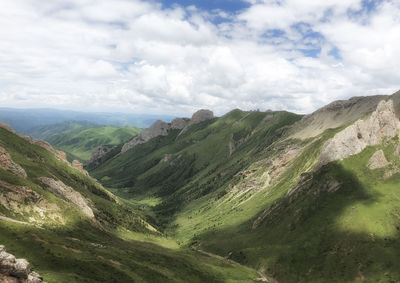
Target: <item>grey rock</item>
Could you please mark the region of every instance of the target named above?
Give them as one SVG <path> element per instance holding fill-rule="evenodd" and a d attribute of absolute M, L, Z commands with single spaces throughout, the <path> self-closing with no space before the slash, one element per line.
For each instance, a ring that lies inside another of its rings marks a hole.
<path fill-rule="evenodd" d="M 131 140 L 123 145 L 121 152 L 122 153 L 124 153 L 135 146 L 146 142 L 153 138 L 157 137 L 158 136 L 166 136 L 168 133 L 170 129 L 170 125 L 167 123 L 160 120 L 157 120 L 152 126 L 144 130 Z"/>
<path fill-rule="evenodd" d="M 41 177 L 40 180 L 46 186 L 48 191 L 61 198 L 78 206 L 80 210 L 90 218 L 94 218 L 94 214 L 91 208 L 89 207 L 88 202 L 80 193 L 76 191 L 72 188 L 66 185 L 62 181 L 57 181 L 53 179 L 45 177 Z"/>
<path fill-rule="evenodd" d="M 171 123 L 171 129 L 176 129 L 181 130 L 187 126 L 190 122 L 190 119 L 186 118 L 175 118 Z"/>
<path fill-rule="evenodd" d="M 390 164 L 387 160 L 384 154 L 383 150 L 378 150 L 372 155 L 368 162 L 367 167 L 372 170 L 382 168 L 387 166 Z"/>
<path fill-rule="evenodd" d="M 115 148 L 117 146 L 105 145 L 101 145 L 93 151 L 90 159 L 88 163 L 88 165 L 95 165 L 95 166 L 99 165 L 101 158 L 103 157 Z"/>
<path fill-rule="evenodd" d="M 14 174 L 23 178 L 25 178 L 28 176 L 27 175 L 24 169 L 18 164 L 13 161 L 10 155 L 4 148 L 0 146 L 0 168 L 4 169 L 4 170 L 12 172 Z"/>
<path fill-rule="evenodd" d="M 376 145 L 382 142 L 386 138 L 394 138 L 400 131 L 400 122 L 395 113 L 393 102 L 392 100 L 382 100 L 370 117 L 365 120 L 359 120 L 335 135 L 332 139 L 328 140 L 324 145 L 321 151 L 319 161 L 316 167 L 317 168 L 332 161 L 340 160 L 359 153 L 368 146 Z"/>
<path fill-rule="evenodd" d="M 31 271 L 31 269 L 28 261 L 24 259 L 17 259 L 11 254 L 6 252 L 5 246 L 0 245 L 0 282 L 9 283 L 39 283 L 43 282 L 43 278 L 35 272 Z"/>

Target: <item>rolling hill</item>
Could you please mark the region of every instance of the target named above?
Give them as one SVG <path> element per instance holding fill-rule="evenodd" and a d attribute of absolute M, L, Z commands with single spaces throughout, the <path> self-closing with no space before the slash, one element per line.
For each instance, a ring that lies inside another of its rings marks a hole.
<path fill-rule="evenodd" d="M 122 127 L 112 126 L 105 126 L 85 121 L 67 121 L 61 123 L 38 127 L 31 130 L 30 135 L 36 138 L 44 140 L 48 142 L 56 148 L 66 152 L 69 160 L 77 159 L 86 163 L 90 158 L 93 151 L 98 147 L 102 145 L 118 145 L 125 142 L 138 134 L 142 130 L 129 126 Z"/>

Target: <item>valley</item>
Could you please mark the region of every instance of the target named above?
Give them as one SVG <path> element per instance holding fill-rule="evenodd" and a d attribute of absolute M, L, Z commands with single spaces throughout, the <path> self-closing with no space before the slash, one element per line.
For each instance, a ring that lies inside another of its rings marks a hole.
<path fill-rule="evenodd" d="M 199 110 L 190 118 L 178 118 L 169 122 L 156 121 L 152 126 L 141 131 L 133 128 L 115 128 L 72 122 L 38 128 L 35 135 L 49 141 L 54 150 L 3 125 L 0 129 L 1 160 L 0 165 L 0 244 L 17 257 L 26 258 L 46 282 L 187 282 L 326 282 L 327 278 L 332 282 L 394 282 L 400 279 L 399 269 L 400 184 L 400 91 L 390 96 L 360 97 L 334 102 L 306 116 L 283 111 L 243 111 L 235 109 L 220 117 L 214 117 L 211 111 Z M 65 156 L 81 158 L 86 167 L 77 167 Z M 66 150 L 68 155 L 54 154 L 58 150 Z"/>

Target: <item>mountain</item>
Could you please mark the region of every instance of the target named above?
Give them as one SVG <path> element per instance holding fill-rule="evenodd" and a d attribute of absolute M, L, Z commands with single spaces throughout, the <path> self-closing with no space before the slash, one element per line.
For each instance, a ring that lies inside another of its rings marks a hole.
<path fill-rule="evenodd" d="M 85 162 L 89 161 L 90 158 L 93 151 L 100 146 L 105 145 L 113 146 L 118 145 L 127 141 L 138 134 L 141 130 L 130 126 L 121 127 L 113 126 L 105 126 L 86 121 L 68 121 L 60 123 L 37 127 L 30 130 L 30 135 L 32 136 L 46 141 L 56 148 L 66 152 L 70 160 L 75 159 Z"/>
<path fill-rule="evenodd" d="M 155 121 L 161 119 L 168 121 L 172 120 L 173 116 L 163 115 L 140 114 L 118 113 L 95 112 L 91 113 L 66 110 L 46 109 L 26 109 L 4 108 L 0 108 L 0 121 L 10 125 L 14 129 L 19 132 L 26 134 L 31 135 L 31 130 L 39 126 L 49 125 L 66 121 L 88 121 L 103 125 L 126 126 L 131 126 L 139 128 L 144 128 L 150 126 Z"/>
<path fill-rule="evenodd" d="M 240 282 L 250 282 L 259 276 L 254 270 L 204 255 L 186 248 L 180 248 L 176 242 L 164 236 L 154 227 L 148 223 L 146 215 L 140 206 L 136 206 L 114 195 L 106 190 L 83 170 L 72 167 L 63 154 L 55 150 L 48 144 L 17 133 L 2 123 L 0 129 L 0 232 L 0 279 L 24 282 L 41 282 L 40 276 L 47 282 L 225 282 L 228 278 Z"/>
<path fill-rule="evenodd" d="M 355 281 L 382 282 L 395 282 L 400 280 L 398 259 L 400 255 L 400 201 L 398 193 L 400 178 L 400 91 L 390 96 L 357 97 L 347 100 L 334 102 L 309 115 L 301 116 L 286 112 L 249 112 L 234 110 L 219 118 L 214 118 L 190 125 L 185 130 L 172 128 L 170 124 L 153 124 L 164 129 L 147 140 L 135 138 L 130 141 L 126 150 L 112 152 L 98 164 L 90 168 L 90 173 L 113 192 L 135 204 L 143 206 L 150 223 L 185 246 L 230 259 L 261 271 L 282 282 L 351 282 Z"/>

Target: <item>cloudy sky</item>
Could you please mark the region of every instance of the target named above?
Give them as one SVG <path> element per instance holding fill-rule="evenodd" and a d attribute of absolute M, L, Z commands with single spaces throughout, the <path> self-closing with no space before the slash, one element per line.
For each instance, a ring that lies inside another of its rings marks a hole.
<path fill-rule="evenodd" d="M 111 111 L 187 115 L 200 108 L 208 108 L 220 115 L 234 108 L 287 110 L 306 114 L 333 100 L 359 95 L 388 94 L 400 89 L 400 1 L 345 0 L 191 0 L 142 1 L 135 0 L 0 0 L 0 107 L 46 107 L 92 111 Z"/>

